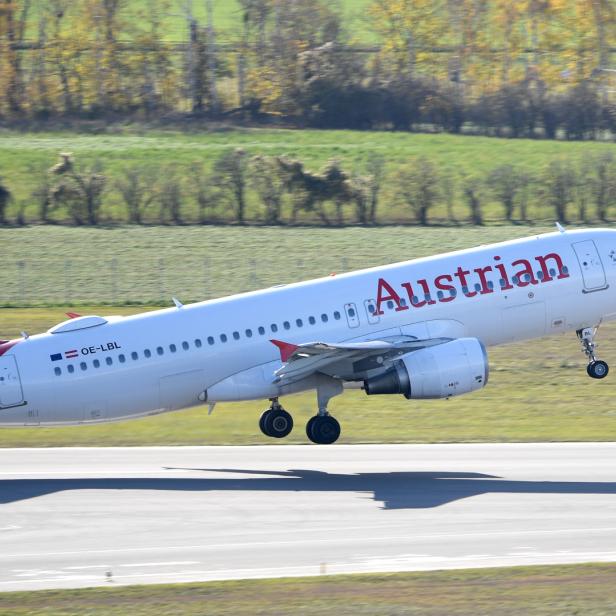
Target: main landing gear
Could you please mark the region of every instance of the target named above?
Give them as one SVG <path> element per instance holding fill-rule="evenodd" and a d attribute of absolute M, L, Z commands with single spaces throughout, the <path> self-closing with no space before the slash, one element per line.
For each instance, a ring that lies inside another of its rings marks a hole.
<path fill-rule="evenodd" d="M 605 361 L 597 360 L 594 353 L 596 346 L 594 339 L 598 329 L 596 328 L 587 328 L 581 329 L 576 332 L 582 346 L 582 349 L 588 358 L 587 372 L 590 377 L 597 379 L 601 379 L 606 377 L 609 371 L 608 365 Z"/>
<path fill-rule="evenodd" d="M 293 430 L 293 418 L 287 411 L 282 408 L 277 399 L 273 399 L 271 407 L 262 414 L 259 422 L 259 426 L 262 432 L 267 436 L 275 438 L 284 438 Z"/>
<path fill-rule="evenodd" d="M 306 434 L 311 441 L 316 444 L 331 444 L 337 441 L 341 433 L 340 423 L 327 411 L 327 404 L 332 397 L 342 392 L 343 388 L 341 382 L 330 378 L 323 378 L 317 388 L 317 394 L 319 410 L 317 415 L 313 416 L 306 424 Z M 288 435 L 293 427 L 293 420 L 290 414 L 280 406 L 277 398 L 273 398 L 271 407 L 263 413 L 259 421 L 259 427 L 266 436 L 277 438 L 282 438 Z"/>

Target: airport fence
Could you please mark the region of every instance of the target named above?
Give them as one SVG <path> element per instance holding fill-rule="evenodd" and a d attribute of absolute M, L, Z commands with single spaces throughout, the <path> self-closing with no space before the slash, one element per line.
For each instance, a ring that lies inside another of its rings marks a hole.
<path fill-rule="evenodd" d="M 323 256 L 315 259 L 289 258 L 285 256 L 278 260 L 231 260 L 227 257 L 206 257 L 198 259 L 158 258 L 135 261 L 118 257 L 109 259 L 79 258 L 4 261 L 0 276 L 0 306 L 26 306 L 93 304 L 142 304 L 163 305 L 170 304 L 172 295 L 184 302 L 198 301 L 347 271 L 371 265 L 352 258 Z"/>

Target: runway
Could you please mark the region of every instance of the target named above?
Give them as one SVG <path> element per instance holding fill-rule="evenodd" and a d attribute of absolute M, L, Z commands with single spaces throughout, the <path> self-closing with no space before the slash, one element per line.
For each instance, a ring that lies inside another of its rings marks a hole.
<path fill-rule="evenodd" d="M 597 561 L 616 561 L 616 443 L 561 444 L 370 445 L 225 447 L 0 449 L 0 591 L 225 579 Z"/>

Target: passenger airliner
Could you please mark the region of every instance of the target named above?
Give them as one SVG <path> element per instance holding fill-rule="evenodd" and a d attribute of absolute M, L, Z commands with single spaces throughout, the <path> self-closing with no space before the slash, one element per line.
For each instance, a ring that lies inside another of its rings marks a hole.
<path fill-rule="evenodd" d="M 187 305 L 174 299 L 175 307 L 127 317 L 75 315 L 44 333 L 0 342 L 0 426 L 35 426 L 103 422 L 154 414 L 206 403 L 267 399 L 272 403 L 259 419 L 260 430 L 269 437 L 284 438 L 293 428 L 292 416 L 279 404 L 281 396 L 316 389 L 317 411 L 306 426 L 307 437 L 314 443 L 327 444 L 337 441 L 341 425 L 328 411 L 328 402 L 346 387 L 362 388 L 368 395 L 401 394 L 408 399 L 447 398 L 483 388 L 487 385 L 489 369 L 486 346 L 574 331 L 588 359 L 587 374 L 596 379 L 608 375 L 608 365 L 595 357 L 595 334 L 600 323 L 616 318 L 616 230 L 565 230 L 560 226 L 552 233 L 308 281 Z"/>

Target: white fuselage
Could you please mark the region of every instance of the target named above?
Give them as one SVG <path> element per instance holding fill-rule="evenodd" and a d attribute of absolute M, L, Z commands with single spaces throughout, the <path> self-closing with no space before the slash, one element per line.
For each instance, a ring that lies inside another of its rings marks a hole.
<path fill-rule="evenodd" d="M 73 319 L 43 334 L 0 345 L 0 425 L 42 425 L 107 421 L 162 412 L 219 400 L 264 399 L 315 387 L 311 378 L 285 387 L 272 376 L 282 364 L 279 348 L 271 342 L 272 338 L 293 344 L 321 341 L 333 343 L 379 339 L 385 336 L 408 335 L 419 339 L 441 337 L 475 337 L 488 346 L 589 327 L 616 317 L 616 230 L 582 230 L 562 233 L 558 232 L 304 282 L 128 317 Z"/>

